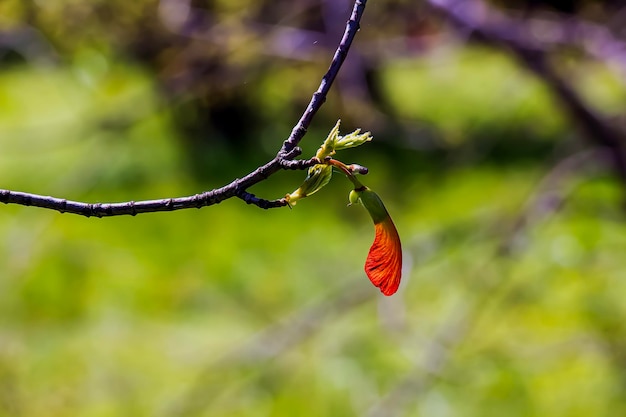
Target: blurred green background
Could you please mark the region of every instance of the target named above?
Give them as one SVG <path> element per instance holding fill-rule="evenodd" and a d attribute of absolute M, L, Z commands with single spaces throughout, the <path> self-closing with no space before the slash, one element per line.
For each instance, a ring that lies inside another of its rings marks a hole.
<path fill-rule="evenodd" d="M 356 41 L 334 89 L 301 144 L 308 158 L 340 117 L 344 133 L 359 127 L 373 132 L 374 142 L 338 155 L 345 162 L 366 165 L 371 172 L 362 180 L 383 197 L 404 241 L 404 277 L 399 293 L 386 299 L 369 282 L 362 269 L 374 232 L 365 210 L 346 206 L 350 183 L 337 175 L 329 186 L 293 208 L 264 211 L 234 199 L 203 209 L 94 220 L 30 207 L 0 206 L 0 416 L 560 416 L 619 415 L 626 412 L 626 291 L 624 191 L 542 83 L 501 52 L 473 46 L 443 25 L 418 1 L 371 0 Z M 325 71 L 351 6 L 348 1 L 45 1 L 4 0 L 0 6 L 0 188 L 92 202 L 108 202 L 184 196 L 222 186 L 272 158 L 298 118 Z M 611 123 L 618 124 L 626 105 L 626 89 L 618 67 L 590 59 L 571 46 L 552 51 L 552 58 L 585 100 Z M 511 2 L 503 12 L 557 24 L 563 19 L 588 19 L 609 30 L 626 9 L 592 1 L 544 2 Z M 281 172 L 250 190 L 263 198 L 279 198 L 299 186 L 304 172 Z"/>

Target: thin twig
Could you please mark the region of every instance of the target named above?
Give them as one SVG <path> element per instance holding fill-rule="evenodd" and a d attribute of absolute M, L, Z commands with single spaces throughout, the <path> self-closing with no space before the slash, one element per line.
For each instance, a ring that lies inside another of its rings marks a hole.
<path fill-rule="evenodd" d="M 273 200 L 261 199 L 245 191 L 250 187 L 263 181 L 281 169 L 305 169 L 320 162 L 316 158 L 293 161 L 302 152 L 298 146 L 304 136 L 314 116 L 324 103 L 327 95 L 347 55 L 353 40 L 360 27 L 359 23 L 364 11 L 367 0 L 355 0 L 351 15 L 346 24 L 344 34 L 336 50 L 328 70 L 322 79 L 318 89 L 313 95 L 306 109 L 277 154 L 273 159 L 240 179 L 235 180 L 225 186 L 191 196 L 184 197 L 114 203 L 87 203 L 28 193 L 0 189 L 0 202 L 7 204 L 14 204 L 37 207 L 90 217 L 106 217 L 124 215 L 135 215 L 143 213 L 198 208 L 214 205 L 233 197 L 239 197 L 247 203 L 266 209 L 287 206 L 285 199 Z"/>

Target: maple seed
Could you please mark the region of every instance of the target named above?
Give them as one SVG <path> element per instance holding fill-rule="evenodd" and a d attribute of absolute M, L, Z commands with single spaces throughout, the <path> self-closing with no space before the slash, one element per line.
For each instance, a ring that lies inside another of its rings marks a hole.
<path fill-rule="evenodd" d="M 402 255 L 401 242 L 396 228 L 390 216 L 378 195 L 365 186 L 361 189 L 353 190 L 350 195 L 350 199 L 353 204 L 357 199 L 368 211 L 373 220 L 375 227 L 375 239 L 369 251 L 365 266 L 365 272 L 372 283 L 386 296 L 393 295 L 398 289 L 401 278 Z"/>

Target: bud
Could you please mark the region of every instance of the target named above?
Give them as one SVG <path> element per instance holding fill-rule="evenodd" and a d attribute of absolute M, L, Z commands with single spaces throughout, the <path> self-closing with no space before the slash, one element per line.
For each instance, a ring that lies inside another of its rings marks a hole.
<path fill-rule="evenodd" d="M 318 159 L 323 160 L 327 157 L 332 156 L 335 152 L 335 148 L 336 142 L 339 136 L 340 119 L 339 119 L 329 133 L 327 137 L 321 146 L 318 150 L 315 155 Z"/>
<path fill-rule="evenodd" d="M 351 205 L 360 203 L 359 196 L 359 192 L 355 191 L 357 190 L 352 190 L 349 195 L 349 205 Z"/>
<path fill-rule="evenodd" d="M 356 173 L 363 175 L 369 174 L 367 173 L 369 172 L 368 168 L 358 164 L 350 164 L 352 165 L 348 165 L 348 168 L 351 172 Z"/>
<path fill-rule="evenodd" d="M 299 199 L 304 198 L 313 194 L 318 191 L 330 181 L 332 176 L 332 166 L 325 164 L 317 164 L 308 169 L 307 177 L 305 179 L 302 185 L 292 193 L 285 196 L 285 198 L 290 205 L 295 205 Z"/>

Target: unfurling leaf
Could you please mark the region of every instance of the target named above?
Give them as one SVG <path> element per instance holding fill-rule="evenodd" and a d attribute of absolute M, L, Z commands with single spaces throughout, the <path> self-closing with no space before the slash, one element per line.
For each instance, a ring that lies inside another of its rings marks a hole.
<path fill-rule="evenodd" d="M 361 133 L 360 128 L 347 135 L 343 136 L 339 136 L 339 129 L 341 120 L 339 119 L 323 143 L 317 151 L 315 156 L 321 160 L 323 160 L 327 157 L 334 155 L 336 151 L 356 147 L 372 140 L 373 138 L 370 132 Z"/>
<path fill-rule="evenodd" d="M 356 129 L 355 131 L 347 135 L 343 136 L 340 136 L 336 139 L 334 148 L 336 151 L 359 146 L 372 140 L 373 139 L 370 132 L 360 133 L 362 131 L 360 129 Z"/>

